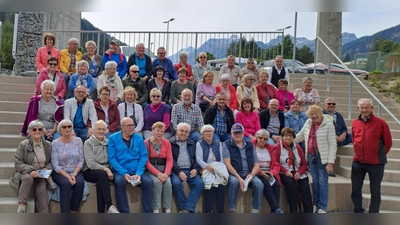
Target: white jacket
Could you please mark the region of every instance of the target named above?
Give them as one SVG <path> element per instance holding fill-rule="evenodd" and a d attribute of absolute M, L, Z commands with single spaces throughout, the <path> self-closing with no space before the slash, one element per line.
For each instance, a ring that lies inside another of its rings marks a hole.
<path fill-rule="evenodd" d="M 322 164 L 330 163 L 334 164 L 336 158 L 337 146 L 335 128 L 333 122 L 333 118 L 329 115 L 323 113 L 323 119 L 321 124 L 317 130 L 316 137 L 317 135 L 317 143 L 321 159 Z M 308 119 L 305 124 L 301 130 L 296 136 L 295 143 L 305 140 L 305 148 L 304 150 L 306 154 L 306 160 L 307 158 L 308 145 L 309 135 L 311 131 L 312 119 Z"/>
<path fill-rule="evenodd" d="M 204 184 L 204 189 L 208 190 L 212 187 L 218 187 L 219 184 L 222 184 L 224 187 L 228 182 L 229 174 L 227 169 L 224 163 L 220 162 L 213 162 L 209 164 L 212 169 L 214 170 L 214 174 L 210 173 L 208 170 L 204 169 L 203 172 L 202 177 Z"/>
<path fill-rule="evenodd" d="M 86 100 L 82 107 L 82 115 L 84 124 L 87 126 L 87 121 L 90 120 L 91 122 L 91 127 L 94 128 L 94 124 L 96 123 L 98 119 L 96 111 L 94 105 L 93 100 L 89 99 L 86 99 Z M 70 98 L 65 101 L 64 106 L 64 119 L 68 119 L 74 122 L 74 118 L 78 107 L 77 104 L 77 99 L 75 98 Z"/>
<path fill-rule="evenodd" d="M 115 82 L 117 85 L 117 97 L 121 99 L 122 101 L 122 96 L 124 89 L 121 79 L 118 75 L 118 73 L 117 73 L 113 76 L 116 76 L 115 81 Z M 104 86 L 107 86 L 106 77 L 107 76 L 108 76 L 104 70 L 103 74 L 98 77 L 97 86 L 97 91 L 99 92 L 100 88 Z M 98 93 L 99 94 L 100 96 L 100 93 Z"/>

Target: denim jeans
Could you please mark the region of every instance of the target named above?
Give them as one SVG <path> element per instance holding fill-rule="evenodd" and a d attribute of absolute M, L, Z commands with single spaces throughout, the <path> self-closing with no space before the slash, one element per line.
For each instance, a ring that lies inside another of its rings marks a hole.
<path fill-rule="evenodd" d="M 216 142 L 223 142 L 231 138 L 232 137 L 231 134 L 227 133 L 223 135 L 219 135 L 215 133 L 214 132 L 213 139 Z"/>
<path fill-rule="evenodd" d="M 188 169 L 181 170 L 186 174 L 187 178 L 186 182 L 190 185 L 191 189 L 189 194 L 187 198 L 186 196 L 183 189 L 182 181 L 179 177 L 175 172 L 172 172 L 171 175 L 172 189 L 174 194 L 177 201 L 179 210 L 183 210 L 184 209 L 188 210 L 192 212 L 195 212 L 195 208 L 198 200 L 204 188 L 204 183 L 198 173 L 195 177 L 191 178 L 190 175 L 190 170 Z"/>
<path fill-rule="evenodd" d="M 326 170 L 326 164 L 322 164 L 321 160 L 320 155 L 318 155 L 317 164 L 311 164 L 313 155 L 311 154 L 307 154 L 308 156 L 308 162 L 309 170 L 311 173 L 313 181 L 312 183 L 313 195 L 313 204 L 317 206 L 318 208 L 324 210 L 325 212 L 328 204 L 328 193 L 329 189 L 328 178 L 329 178 L 328 173 Z"/>
<path fill-rule="evenodd" d="M 346 139 L 342 142 L 337 142 L 337 147 L 339 147 L 347 145 L 351 143 L 352 143 L 352 135 L 348 133 L 346 136 Z"/>
<path fill-rule="evenodd" d="M 87 138 L 88 130 L 87 128 L 78 128 L 74 127 L 74 133 L 77 135 L 75 136 L 81 138 L 82 142 L 84 143 Z"/>
<path fill-rule="evenodd" d="M 52 175 L 53 180 L 60 188 L 60 212 L 63 213 L 70 213 L 70 211 L 79 211 L 80 206 L 82 198 L 84 187 L 84 177 L 81 171 L 75 177 L 76 181 L 75 185 L 71 185 L 67 178 L 58 173 L 54 172 Z"/>
<path fill-rule="evenodd" d="M 253 209 L 256 209 L 261 210 L 261 204 L 264 185 L 258 177 L 257 176 L 248 184 L 248 188 L 252 188 L 252 199 Z M 231 175 L 229 175 L 228 186 L 228 200 L 229 210 L 231 210 L 235 211 L 236 207 L 236 202 L 239 189 L 240 186 L 239 181 L 235 176 Z"/>
<path fill-rule="evenodd" d="M 121 213 L 130 213 L 130 211 L 127 196 L 126 187 L 127 183 L 124 176 L 123 176 L 116 172 L 113 172 L 114 178 L 114 182 L 118 211 Z M 144 173 L 141 177 L 141 182 L 143 182 L 137 186 L 142 189 L 142 198 L 141 202 L 142 206 L 142 212 L 145 213 L 152 213 L 152 182 L 150 178 L 145 174 Z"/>
<path fill-rule="evenodd" d="M 199 132 L 198 131 L 194 131 L 190 133 L 188 137 L 190 139 L 196 143 L 202 139 L 202 138 Z"/>

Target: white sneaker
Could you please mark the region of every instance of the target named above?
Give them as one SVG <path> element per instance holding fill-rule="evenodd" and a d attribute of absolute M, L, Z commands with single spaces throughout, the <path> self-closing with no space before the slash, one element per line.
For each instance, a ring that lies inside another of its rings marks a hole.
<path fill-rule="evenodd" d="M 153 213 L 159 213 L 159 209 L 153 209 Z"/>
<path fill-rule="evenodd" d="M 108 213 L 120 213 L 114 205 L 111 205 L 108 210 Z"/>
<path fill-rule="evenodd" d="M 26 211 L 26 205 L 18 205 L 17 213 L 25 213 Z"/>
<path fill-rule="evenodd" d="M 171 213 L 171 209 L 170 208 L 166 208 L 165 211 L 165 213 Z"/>
<path fill-rule="evenodd" d="M 313 213 L 318 213 L 318 207 L 315 205 L 313 205 Z"/>
<path fill-rule="evenodd" d="M 327 213 L 327 212 L 321 209 L 320 210 L 319 208 L 318 213 Z"/>

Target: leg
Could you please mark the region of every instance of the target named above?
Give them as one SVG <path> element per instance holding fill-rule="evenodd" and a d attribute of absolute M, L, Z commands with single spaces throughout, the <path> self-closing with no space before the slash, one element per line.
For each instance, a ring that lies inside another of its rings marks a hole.
<path fill-rule="evenodd" d="M 33 178 L 28 174 L 22 174 L 20 178 L 21 181 L 19 189 L 19 198 L 18 203 L 26 203 L 30 193 L 32 187 L 34 183 L 34 178 Z"/>
<path fill-rule="evenodd" d="M 317 206 L 318 208 L 323 210 L 326 211 L 328 205 L 329 187 L 328 180 L 329 176 L 327 171 L 326 170 L 326 164 L 322 164 L 321 160 L 319 158 L 318 162 L 318 166 L 319 193 L 319 202 Z"/>
<path fill-rule="evenodd" d="M 271 209 L 271 212 L 274 212 L 279 206 L 278 201 L 277 201 L 275 193 L 273 192 L 273 188 L 270 184 L 268 180 L 267 180 L 263 177 L 260 176 L 259 178 L 262 183 L 264 184 L 263 191 L 264 196 L 266 199 Z M 275 182 L 274 185 L 278 183 L 276 182 Z"/>
<path fill-rule="evenodd" d="M 37 178 L 38 179 L 34 179 L 35 187 L 35 198 L 38 212 L 41 213 L 48 213 L 48 193 L 46 189 L 47 184 L 46 183 L 45 179 Z"/>
<path fill-rule="evenodd" d="M 311 192 L 309 186 L 309 181 L 308 177 L 300 180 L 298 180 L 298 184 L 300 191 L 301 199 L 304 213 L 311 213 L 313 212 L 313 208 L 312 201 Z"/>
<path fill-rule="evenodd" d="M 261 206 L 262 196 L 264 185 L 256 175 L 253 180 L 250 182 L 249 187 L 249 188 L 253 189 L 252 193 L 253 209 L 256 209 L 261 210 Z"/>
<path fill-rule="evenodd" d="M 110 191 L 110 187 L 109 183 L 110 181 L 106 172 L 102 170 L 93 170 L 87 169 L 87 170 L 83 172 L 84 178 L 87 181 L 92 183 L 96 183 L 97 201 L 97 205 L 98 213 L 104 213 L 106 208 L 105 207 L 106 204 L 107 208 L 108 209 L 112 204 Z"/>
<path fill-rule="evenodd" d="M 222 140 L 223 141 L 225 141 L 231 138 L 232 137 L 231 134 L 227 133 L 223 135 Z"/>
<path fill-rule="evenodd" d="M 214 133 L 213 136 L 213 140 L 218 143 L 221 142 L 220 134 L 219 136 L 218 134 Z"/>
<path fill-rule="evenodd" d="M 162 189 L 162 194 L 163 208 L 165 209 L 169 209 L 171 208 L 172 190 L 171 178 L 169 176 L 166 181 L 167 182 L 164 182 Z"/>
<path fill-rule="evenodd" d="M 80 172 L 75 176 L 76 181 L 75 185 L 72 186 L 72 193 L 73 191 L 71 198 L 71 205 L 70 207 L 71 211 L 79 211 L 80 205 L 82 200 L 84 185 L 84 178 L 82 172 Z"/>
<path fill-rule="evenodd" d="M 174 172 L 171 172 L 172 191 L 173 191 L 174 194 L 178 204 L 178 211 L 184 209 L 185 204 L 187 199 L 185 194 L 183 188 L 182 182 L 178 175 Z"/>
<path fill-rule="evenodd" d="M 67 179 L 61 175 L 55 172 L 55 173 L 52 174 L 53 181 L 60 187 L 60 209 L 61 213 L 70 213 L 71 195 L 71 185 Z"/>
<path fill-rule="evenodd" d="M 190 178 L 189 174 L 186 175 L 188 176 L 187 183 L 190 185 L 191 189 L 189 194 L 184 208 L 192 212 L 195 212 L 195 208 L 198 200 L 204 188 L 204 183 L 203 181 L 198 174 L 195 177 L 191 178 Z"/>
<path fill-rule="evenodd" d="M 145 213 L 152 213 L 152 204 L 153 200 L 152 191 L 152 182 L 150 178 L 145 174 L 142 174 L 141 178 L 141 182 L 143 182 L 138 186 L 141 188 L 142 192 L 142 201 L 141 199 L 142 207 L 142 212 Z"/>
<path fill-rule="evenodd" d="M 53 141 L 57 139 L 61 136 L 61 134 L 57 132 L 56 131 L 53 135 L 52 141 Z"/>
<path fill-rule="evenodd" d="M 211 212 L 213 208 L 212 204 L 215 190 L 217 188 L 213 187 L 212 187 L 208 190 L 204 190 L 204 198 L 205 206 L 204 208 L 206 213 L 209 212 Z"/>
<path fill-rule="evenodd" d="M 190 133 L 188 138 L 195 142 L 196 143 L 202 139 L 202 138 L 199 132 L 195 131 L 194 131 Z"/>
<path fill-rule="evenodd" d="M 245 135 L 243 139 L 246 141 L 250 141 L 252 140 L 248 137 L 246 136 Z"/>
<path fill-rule="evenodd" d="M 293 179 L 282 174 L 280 174 L 282 184 L 284 184 L 285 188 L 285 192 L 287 197 L 287 201 L 289 205 L 290 214 L 291 213 L 297 213 L 297 191 L 295 183 Z"/>
<path fill-rule="evenodd" d="M 151 131 L 147 130 L 145 130 L 144 129 L 143 134 L 144 139 L 148 139 L 149 138 L 153 135 Z"/>
<path fill-rule="evenodd" d="M 170 132 L 166 132 L 163 134 L 163 138 L 167 139 L 167 140 L 171 138 L 172 136 Z"/>
<path fill-rule="evenodd" d="M 353 161 L 352 166 L 351 176 L 352 188 L 351 198 L 352 198 L 354 209 L 353 209 L 355 213 L 362 213 L 365 211 L 362 206 L 362 190 L 363 182 L 365 178 L 366 171 L 365 168 L 365 164 Z"/>
<path fill-rule="evenodd" d="M 276 143 L 274 142 L 272 138 L 268 138 L 268 144 L 272 145 L 270 146 L 275 146 Z"/>
<path fill-rule="evenodd" d="M 381 184 L 384 174 L 384 168 L 385 164 L 381 164 L 377 165 L 367 165 L 367 171 L 369 176 L 370 182 L 371 202 L 369 208 L 369 213 L 379 213 L 380 209 L 381 198 L 381 194 L 380 190 L 381 188 Z"/>
<path fill-rule="evenodd" d="M 236 207 L 236 201 L 238 192 L 240 185 L 239 186 L 239 181 L 235 176 L 231 175 L 229 175 L 228 184 L 228 200 L 229 210 L 231 211 L 235 211 Z"/>
<path fill-rule="evenodd" d="M 121 213 L 128 213 L 130 212 L 127 198 L 126 187 L 126 183 L 127 183 L 124 177 L 116 172 L 113 172 L 114 178 L 114 184 L 116 196 L 117 205 L 118 207 L 118 211 Z"/>
<path fill-rule="evenodd" d="M 311 164 L 313 155 L 311 154 L 307 154 L 308 160 L 308 167 L 312 177 L 313 181 L 312 185 L 313 195 L 313 204 L 317 206 L 319 205 L 320 191 L 318 169 L 318 165 L 316 164 Z M 320 161 L 319 159 L 318 161 Z"/>
<path fill-rule="evenodd" d="M 162 184 L 157 181 L 157 177 L 152 174 L 151 173 L 147 171 L 146 174 L 150 179 L 152 182 L 152 191 L 153 195 L 152 208 L 154 210 L 156 210 L 160 209 L 161 200 L 162 188 Z"/>
<path fill-rule="evenodd" d="M 215 188 L 216 204 L 217 211 L 220 213 L 224 211 L 224 186 L 220 184 L 221 185 L 217 185 L 219 186 Z"/>

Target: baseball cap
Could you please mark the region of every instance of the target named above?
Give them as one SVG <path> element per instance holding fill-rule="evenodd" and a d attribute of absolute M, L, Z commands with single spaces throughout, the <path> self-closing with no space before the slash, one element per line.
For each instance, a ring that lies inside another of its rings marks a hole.
<path fill-rule="evenodd" d="M 224 75 L 223 73 L 220 77 L 220 80 L 227 79 L 229 80 L 230 78 L 230 74 L 226 73 Z"/>
<path fill-rule="evenodd" d="M 113 39 L 110 43 L 110 44 L 113 43 L 119 46 L 119 41 L 115 39 Z"/>
<path fill-rule="evenodd" d="M 232 133 L 237 132 L 244 132 L 244 128 L 240 123 L 236 123 L 232 125 L 231 131 Z"/>

